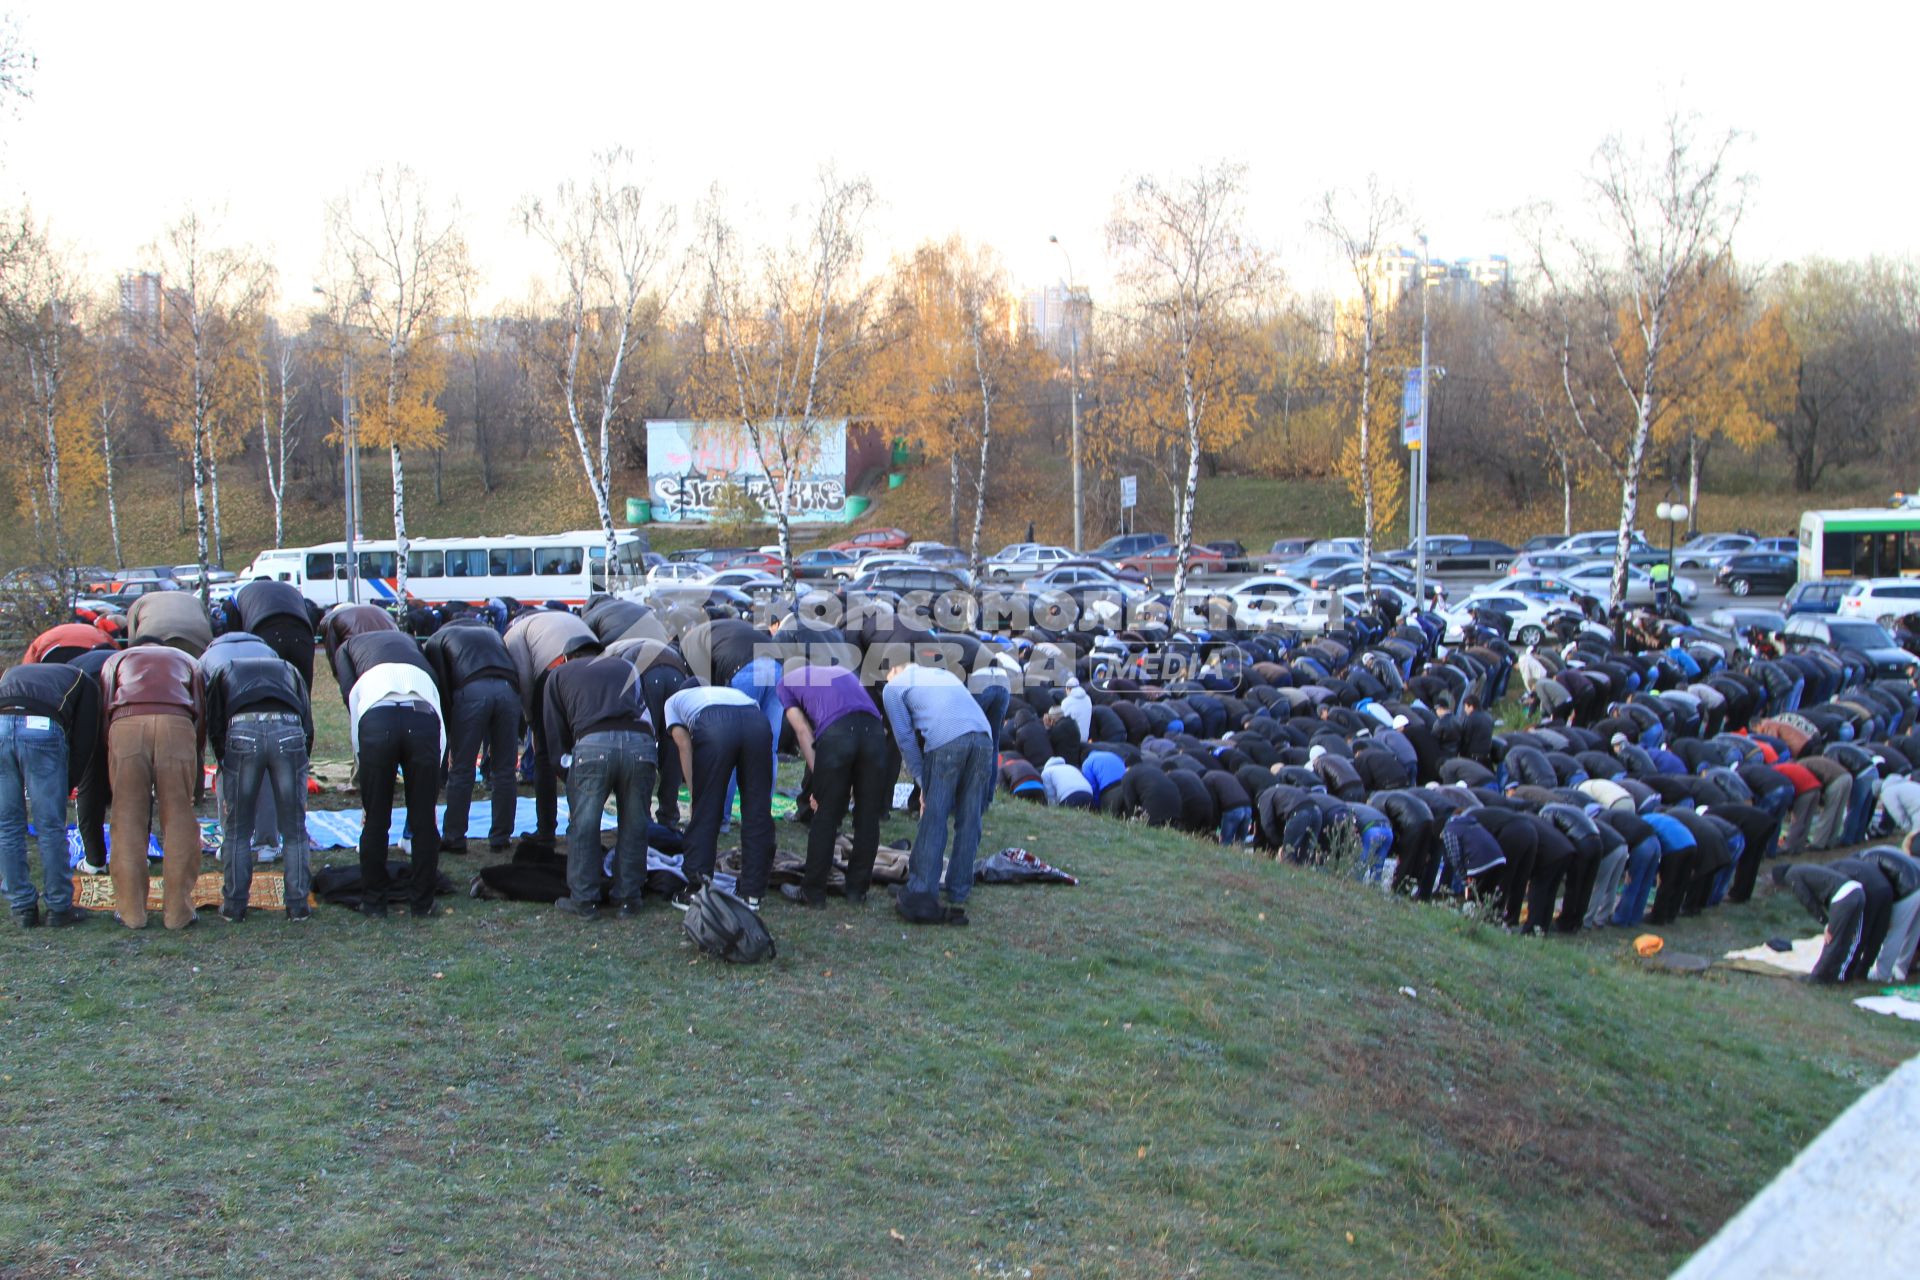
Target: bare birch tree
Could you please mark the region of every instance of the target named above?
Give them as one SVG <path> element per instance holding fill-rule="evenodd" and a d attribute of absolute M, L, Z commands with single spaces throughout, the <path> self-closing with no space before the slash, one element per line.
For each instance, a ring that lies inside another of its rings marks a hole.
<path fill-rule="evenodd" d="M 604 538 L 609 586 L 617 563 L 612 497 L 613 477 L 611 441 L 617 419 L 633 395 L 638 382 L 635 353 L 654 335 L 675 283 L 666 270 L 678 217 L 674 206 L 652 203 L 644 184 L 634 179 L 632 153 L 618 148 L 596 158 L 596 170 L 584 187 L 563 182 L 550 203 L 531 199 L 521 210 L 525 229 L 549 248 L 557 269 L 561 348 L 553 362 L 567 426 L 593 500 Z"/>
<path fill-rule="evenodd" d="M 71 559 L 65 524 L 66 472 L 75 463 L 92 461 L 69 457 L 73 422 L 86 420 L 73 404 L 76 376 L 83 368 L 79 321 L 84 301 L 75 266 L 30 215 L 23 215 L 0 254 L 0 334 L 12 350 L 20 392 L 19 410 L 30 426 L 24 433 L 25 456 L 8 459 L 9 467 L 31 466 L 54 562 L 63 568 Z"/>
<path fill-rule="evenodd" d="M 696 394 L 706 403 L 723 403 L 769 479 L 786 589 L 795 586 L 791 525 L 795 483 L 818 449 L 831 412 L 843 402 L 852 361 L 864 334 L 870 291 L 860 280 L 861 226 L 875 198 L 866 179 L 844 179 L 827 169 L 820 174 L 817 200 L 808 213 L 806 237 L 760 250 L 748 262 L 716 188 L 701 215 L 701 258 L 707 286 L 706 313 L 719 369 Z"/>
<path fill-rule="evenodd" d="M 1703 143 L 1696 137 L 1697 120 L 1675 114 L 1665 121 L 1657 152 L 1612 136 L 1597 149 L 1587 185 L 1602 239 L 1597 242 L 1563 235 L 1556 244 L 1538 230 L 1531 238 L 1535 264 L 1545 288 L 1544 312 L 1536 322 L 1546 341 L 1557 342 L 1562 395 L 1576 427 L 1618 476 L 1622 492 L 1610 595 L 1615 606 L 1622 601 L 1649 440 L 1673 400 L 1676 375 L 1713 336 L 1711 323 L 1688 323 L 1682 304 L 1688 286 L 1730 252 L 1731 239 L 1744 209 L 1748 180 L 1730 172 L 1733 132 Z"/>
<path fill-rule="evenodd" d="M 1356 197 L 1329 191 L 1323 195 L 1312 227 L 1332 243 L 1342 267 L 1352 277 L 1358 309 L 1352 334 L 1337 332 L 1344 325 L 1336 318 L 1336 343 L 1347 341 L 1357 344 L 1357 382 L 1353 389 L 1356 406 L 1359 473 L 1363 514 L 1361 572 L 1363 589 L 1371 592 L 1376 511 L 1376 491 L 1374 431 L 1375 360 L 1380 341 L 1381 314 L 1379 256 L 1393 247 L 1409 221 L 1407 210 L 1397 196 L 1381 187 L 1376 176 L 1369 176 L 1364 193 Z"/>
<path fill-rule="evenodd" d="M 361 405 L 360 434 L 369 443 L 388 447 L 391 470 L 393 527 L 396 546 L 396 595 L 406 599 L 408 546 L 403 448 L 436 448 L 444 419 L 435 401 L 446 374 L 436 323 L 459 304 L 461 284 L 470 272 L 467 248 L 457 228 L 457 209 L 442 217 L 414 171 L 403 166 L 370 173 L 357 191 L 329 207 L 329 238 L 337 276 L 349 281 L 350 317 L 366 327 L 380 348 L 375 393 Z"/>
<path fill-rule="evenodd" d="M 1177 558 L 1173 586 L 1176 626 L 1184 596 L 1193 541 L 1201 453 L 1237 440 L 1249 427 L 1253 403 L 1244 356 L 1250 311 L 1272 281 L 1268 254 L 1244 237 L 1244 168 L 1226 164 L 1172 182 L 1142 176 L 1123 193 L 1106 233 L 1142 341 L 1163 351 L 1166 384 L 1162 409 L 1171 415 L 1183 437 L 1185 470 L 1177 508 L 1175 543 Z"/>
<path fill-rule="evenodd" d="M 254 364 L 256 396 L 265 483 L 273 510 L 275 547 L 284 545 L 284 507 L 288 457 L 299 432 L 299 389 L 293 382 L 296 363 L 296 349 L 275 318 L 265 316 L 258 325 Z"/>

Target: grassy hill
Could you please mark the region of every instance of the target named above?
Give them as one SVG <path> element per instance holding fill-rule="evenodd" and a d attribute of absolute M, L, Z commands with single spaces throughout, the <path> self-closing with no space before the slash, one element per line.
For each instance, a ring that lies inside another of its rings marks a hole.
<path fill-rule="evenodd" d="M 5 1032 L 0 1219 L 8 1275 L 441 1275 L 1218 1276 L 1636 1277 L 1663 1273 L 1714 1230 L 1835 1114 L 1915 1049 L 1920 1029 L 1850 1008 L 1849 994 L 1734 973 L 1681 978 L 1642 968 L 1621 931 L 1546 940 L 1510 936 L 1447 911 L 1162 831 L 1002 799 L 989 813 L 987 848 L 1017 843 L 1082 877 L 1077 888 L 981 888 L 970 930 L 906 929 L 882 903 L 815 912 L 769 903 L 780 959 L 746 971 L 697 959 L 664 907 L 633 921 L 582 925 L 537 906 L 460 900 L 438 921 L 373 923 L 329 907 L 296 931 L 275 915 L 134 936 L 102 921 L 76 934 L 0 930 Z M 1790 898 L 1766 895 L 1665 931 L 1670 946 L 1706 953 L 1810 928 Z M 322 672 L 320 756 L 344 754 L 338 700 Z M 448 860 L 463 887 L 485 855 Z M 781 823 L 780 845 L 799 849 L 803 829 Z"/>

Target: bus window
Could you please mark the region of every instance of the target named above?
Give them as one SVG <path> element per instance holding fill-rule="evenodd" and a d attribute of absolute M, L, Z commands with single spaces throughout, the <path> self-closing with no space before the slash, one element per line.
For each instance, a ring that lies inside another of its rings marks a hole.
<path fill-rule="evenodd" d="M 397 555 L 391 551 L 383 552 L 359 552 L 360 576 L 364 579 L 376 578 L 381 579 L 394 578 L 397 573 Z"/>
<path fill-rule="evenodd" d="M 335 559 L 332 555 L 325 553 L 309 553 L 305 558 L 305 576 L 312 581 L 324 581 L 334 578 Z"/>
<path fill-rule="evenodd" d="M 445 576 L 452 578 L 477 578 L 486 576 L 488 567 L 486 552 L 476 549 L 468 550 L 450 550 L 444 553 L 445 565 Z"/>
<path fill-rule="evenodd" d="M 443 553 L 438 551 L 410 551 L 408 557 L 408 570 L 410 576 L 420 578 L 439 578 L 444 576 L 444 560 Z"/>
<path fill-rule="evenodd" d="M 1910 574 L 1920 572 L 1920 530 L 1909 530 L 1901 535 L 1902 546 L 1899 573 Z"/>
<path fill-rule="evenodd" d="M 579 547 L 563 546 L 543 546 L 533 550 L 534 564 L 533 572 L 537 575 L 561 576 L 579 573 L 581 568 L 581 555 Z"/>
<path fill-rule="evenodd" d="M 531 576 L 533 571 L 531 550 L 524 547 L 511 548 L 497 547 L 488 550 L 490 576 L 498 577 L 519 576 Z"/>

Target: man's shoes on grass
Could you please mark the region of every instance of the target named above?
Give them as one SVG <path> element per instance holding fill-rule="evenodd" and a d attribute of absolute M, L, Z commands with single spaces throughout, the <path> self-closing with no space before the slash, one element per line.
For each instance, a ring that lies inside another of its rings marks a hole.
<path fill-rule="evenodd" d="M 788 883 L 781 885 L 779 890 L 782 897 L 791 902 L 810 908 L 819 909 L 825 906 L 825 895 L 820 893 L 810 893 L 801 885 Z"/>
<path fill-rule="evenodd" d="M 948 905 L 945 910 L 944 923 L 950 926 L 965 927 L 970 923 L 965 907 L 957 905 Z"/>
<path fill-rule="evenodd" d="M 223 902 L 218 912 L 220 918 L 230 923 L 239 923 L 245 920 L 247 913 L 247 907 L 246 903 L 232 904 Z"/>
<path fill-rule="evenodd" d="M 902 889 L 895 896 L 895 911 L 902 919 L 911 924 L 943 924 L 947 922 L 947 915 L 938 900 L 930 895 L 915 895 Z"/>
<path fill-rule="evenodd" d="M 12 912 L 13 921 L 19 928 L 35 928 L 40 926 L 42 922 L 39 907 L 36 905 L 24 910 L 16 910 Z"/>
<path fill-rule="evenodd" d="M 50 928 L 66 928 L 86 924 L 92 919 L 92 913 L 80 908 L 70 908 L 64 911 L 51 911 L 46 914 L 45 923 Z"/>
<path fill-rule="evenodd" d="M 439 914 L 440 910 L 436 903 L 429 902 L 425 904 L 411 904 L 409 910 L 411 917 L 416 920 L 431 918 Z"/>
<path fill-rule="evenodd" d="M 302 902 L 291 902 L 287 904 L 286 916 L 289 923 L 297 923 L 309 921 L 312 915 L 312 910 L 309 904 Z"/>
<path fill-rule="evenodd" d="M 636 918 L 642 914 L 642 899 L 638 898 L 631 899 L 618 899 L 613 902 L 615 916 L 619 919 L 627 919 Z"/>
<path fill-rule="evenodd" d="M 555 912 L 585 921 L 591 921 L 598 918 L 598 909 L 594 903 L 581 903 L 569 896 L 559 898 L 554 903 Z"/>
<path fill-rule="evenodd" d="M 388 917 L 389 905 L 385 897 L 363 899 L 360 908 L 360 912 L 369 919 L 384 919 Z"/>
<path fill-rule="evenodd" d="M 465 839 L 454 841 L 441 841 L 440 852 L 445 855 L 456 855 L 463 856 L 468 853 L 468 845 Z"/>
<path fill-rule="evenodd" d="M 668 905 L 674 909 L 684 913 L 691 908 L 693 897 L 696 890 L 693 885 L 687 885 L 676 891 L 668 898 Z"/>
<path fill-rule="evenodd" d="M 77 868 L 82 874 L 90 876 L 98 876 L 107 874 L 108 868 L 84 859 Z"/>

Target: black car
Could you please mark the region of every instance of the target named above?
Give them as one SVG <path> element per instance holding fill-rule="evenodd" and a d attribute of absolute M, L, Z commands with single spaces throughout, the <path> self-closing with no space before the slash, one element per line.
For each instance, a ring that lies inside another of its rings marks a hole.
<path fill-rule="evenodd" d="M 1480 572 L 1503 573 L 1518 556 L 1518 552 L 1507 544 L 1495 540 L 1430 536 L 1427 540 L 1427 567 L 1434 572 Z M 1385 553 L 1383 560 L 1403 568 L 1411 568 L 1415 563 L 1415 550 L 1411 547 Z"/>
<path fill-rule="evenodd" d="M 1360 584 L 1362 580 L 1361 566 L 1357 562 L 1325 573 L 1312 575 L 1309 585 L 1318 590 L 1338 589 Z M 1373 584 L 1393 586 L 1412 597 L 1415 585 L 1413 575 L 1401 567 L 1376 562 L 1372 569 Z M 1426 584 L 1429 599 L 1433 596 L 1437 584 L 1431 581 Z"/>
<path fill-rule="evenodd" d="M 1250 572 L 1252 568 L 1250 557 L 1242 543 L 1231 540 L 1209 541 L 1203 546 L 1218 553 L 1223 557 L 1222 571 L 1230 573 L 1243 573 Z"/>
<path fill-rule="evenodd" d="M 1785 594 L 1798 580 L 1797 556 L 1772 552 L 1748 552 L 1729 557 L 1715 574 L 1715 581 L 1738 597 L 1745 597 L 1757 591 L 1767 594 Z"/>

